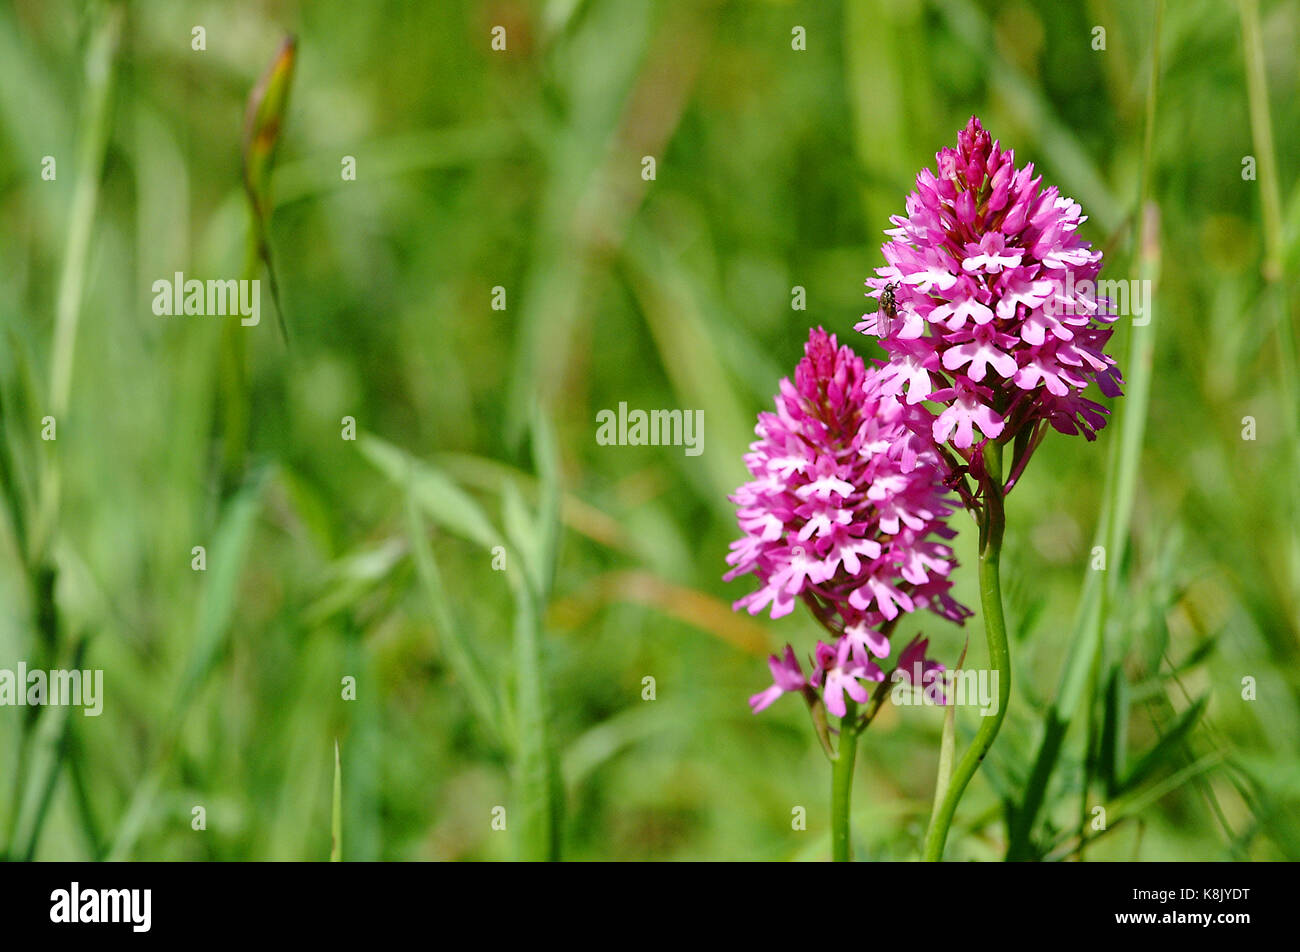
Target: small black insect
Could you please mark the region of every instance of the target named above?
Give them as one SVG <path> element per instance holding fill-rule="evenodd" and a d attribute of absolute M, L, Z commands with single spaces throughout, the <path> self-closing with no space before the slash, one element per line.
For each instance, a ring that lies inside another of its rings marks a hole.
<path fill-rule="evenodd" d="M 887 337 L 893 324 L 897 317 L 897 310 L 895 292 L 899 285 L 895 282 L 887 285 L 883 290 L 879 299 L 876 321 L 876 330 L 879 337 Z"/>

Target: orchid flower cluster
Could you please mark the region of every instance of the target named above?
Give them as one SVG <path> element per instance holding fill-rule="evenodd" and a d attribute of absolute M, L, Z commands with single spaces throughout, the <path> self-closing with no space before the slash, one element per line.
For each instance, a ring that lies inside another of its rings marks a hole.
<path fill-rule="evenodd" d="M 810 676 L 805 676 L 791 646 L 769 660 L 775 684 L 749 700 L 756 713 L 785 693 L 802 693 L 815 709 L 819 689 L 829 712 L 841 718 L 846 714 L 845 695 L 861 704 L 869 701 L 866 683 L 887 681 L 878 661 L 891 655 L 890 633 L 903 614 L 924 608 L 960 624 L 972 612 L 950 596 L 953 552 L 944 541 L 955 534 L 945 521 L 953 511 L 953 496 L 944 488 L 944 463 L 917 423 L 924 410 L 883 392 L 884 364 L 870 365 L 819 327 L 812 331 L 793 381 L 782 380 L 774 412 L 760 413 L 756 440 L 744 459 L 753 478 L 733 495 L 744 536 L 730 546 L 728 579 L 753 573 L 762 586 L 736 603 L 754 615 L 769 607 L 773 619 L 792 613 L 796 599 L 802 599 L 833 640 L 816 644 Z M 900 657 L 900 676 L 924 685 L 942 666 L 925 660 L 926 641 L 915 641 Z"/>
<path fill-rule="evenodd" d="M 1090 295 L 1103 258 L 1078 236 L 1077 228 L 1085 219 L 1078 204 L 1052 187 L 1044 189 L 1032 163 L 1016 169 L 1014 151 L 1002 150 L 974 116 L 958 138 L 958 147 L 937 153 L 937 171 L 923 170 L 906 202 L 907 217 L 893 216 L 883 253 L 887 264 L 866 282 L 874 298 L 889 294 L 894 307 L 866 315 L 854 329 L 877 337 L 890 358 L 882 389 L 913 406 L 929 400 L 944 408 L 932 422 L 931 435 L 938 446 L 948 442 L 977 482 L 982 474 L 978 448 L 986 439 L 1015 444 L 1017 451 L 1006 485 L 1013 486 L 1049 426 L 1065 434 L 1081 433 L 1090 441 L 1105 423 L 1107 408 L 1081 395 L 1092 382 L 1108 397 L 1120 396 L 1120 376 L 1115 360 L 1102 351 L 1112 335 L 1110 301 Z"/>
<path fill-rule="evenodd" d="M 1085 219 L 1079 205 L 1024 167 L 972 117 L 953 147 L 939 151 L 935 170 L 923 169 L 906 201 L 906 216 L 894 216 L 882 251 L 886 263 L 865 283 L 878 304 L 854 329 L 877 338 L 889 360 L 866 362 L 819 327 L 812 330 L 793 380 L 782 379 L 775 412 L 761 412 L 746 463 L 752 478 L 732 495 L 743 536 L 730 546 L 728 580 L 752 573 L 760 586 L 733 606 L 782 618 L 801 600 L 830 638 L 817 641 L 806 676 L 792 646 L 769 659 L 774 684 L 749 699 L 755 714 L 788 692 L 803 695 L 828 754 L 838 762 L 847 748 L 847 781 L 836 763 L 835 796 L 846 799 L 851 777 L 854 739 L 885 698 L 884 685 L 899 678 L 927 687 L 945 668 L 926 656 L 928 641 L 918 634 L 900 653 L 889 677 L 880 663 L 891 656 L 891 633 L 905 616 L 924 609 L 959 624 L 974 613 L 951 597 L 954 560 L 947 517 L 960 507 L 972 513 L 980 528 L 980 592 L 990 660 L 1002 678 L 1000 712 L 984 722 L 952 777 L 927 837 L 926 858 L 939 858 L 955 804 L 997 733 L 1011 684 L 998 574 L 1004 515 L 1002 502 L 1049 429 L 1093 439 L 1106 422 L 1107 409 L 1083 394 L 1093 384 L 1107 397 L 1120 396 L 1121 377 L 1115 359 L 1105 353 L 1116 317 L 1108 300 L 1091 295 L 1103 258 L 1077 232 Z M 848 856 L 847 804 L 836 801 L 841 826 L 833 839 L 837 859 Z M 840 751 L 832 751 L 824 713 L 840 717 Z M 1003 473 L 1003 446 L 1012 447 L 1010 467 Z"/>

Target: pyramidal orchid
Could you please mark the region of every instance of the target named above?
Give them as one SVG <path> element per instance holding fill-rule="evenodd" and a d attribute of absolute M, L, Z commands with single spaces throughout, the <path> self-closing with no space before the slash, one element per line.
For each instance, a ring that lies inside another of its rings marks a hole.
<path fill-rule="evenodd" d="M 883 393 L 903 396 L 908 406 L 931 402 L 940 408 L 930 423 L 935 443 L 948 445 L 977 479 L 981 475 L 978 448 L 987 441 L 1016 445 L 1018 451 L 1007 482 L 1013 485 L 1048 428 L 1093 439 L 1106 420 L 1107 408 L 1083 395 L 1092 383 L 1107 397 L 1120 396 L 1121 377 L 1114 359 L 1103 351 L 1112 334 L 1110 302 L 1092 293 L 1103 256 L 1077 234 L 1085 218 L 1079 205 L 1034 174 L 1033 162 L 1017 168 L 1014 151 L 1002 149 L 974 116 L 958 137 L 958 147 L 939 151 L 935 170 L 923 169 L 906 201 L 907 216 L 894 216 L 883 251 L 886 263 L 867 284 L 873 297 L 887 297 L 888 304 L 865 316 L 855 329 L 876 336 L 891 359 L 882 382 Z"/>
<path fill-rule="evenodd" d="M 956 501 L 944 484 L 950 473 L 927 431 L 925 411 L 886 391 L 885 365 L 868 363 L 819 327 L 810 336 L 793 378 L 781 380 L 775 411 L 759 414 L 755 441 L 744 459 L 752 477 L 732 495 L 743 536 L 730 547 L 728 580 L 753 574 L 759 586 L 734 606 L 776 618 L 790 614 L 800 600 L 831 639 L 816 644 L 806 677 L 791 645 L 769 661 L 774 684 L 749 699 L 756 714 L 787 693 L 799 693 L 809 705 L 820 738 L 834 764 L 832 811 L 835 858 L 848 857 L 848 802 L 857 737 L 877 711 L 892 680 L 879 663 L 892 655 L 890 634 L 905 614 L 924 609 L 960 624 L 971 612 L 950 596 L 953 553 L 945 541 L 955 534 L 945 523 Z M 926 641 L 914 641 L 902 655 L 905 679 L 933 678 L 943 667 L 924 658 Z M 839 718 L 839 746 L 832 746 L 826 713 Z"/>
<path fill-rule="evenodd" d="M 925 859 L 940 860 L 956 804 L 998 732 L 1009 699 L 1010 671 L 998 566 L 1005 521 L 1003 500 L 1050 429 L 1093 439 L 1106 422 L 1107 409 L 1084 393 L 1092 386 L 1107 397 L 1120 396 L 1121 375 L 1114 359 L 1105 352 L 1115 318 L 1108 300 L 1092 294 L 1103 256 L 1080 237 L 1078 228 L 1086 219 L 1079 204 L 1043 184 L 1032 163 L 1019 167 L 973 116 L 952 147 L 938 152 L 935 170 L 923 169 L 906 201 L 906 216 L 894 216 L 883 249 L 885 264 L 867 284 L 880 303 L 855 329 L 878 337 L 890 360 L 881 376 L 880 391 L 922 411 L 923 424 L 948 467 L 950 483 L 980 524 L 980 601 L 992 665 L 998 674 L 999 703 L 996 714 L 984 720 L 938 801 L 925 844 Z M 1010 465 L 1003 475 L 1003 447 L 1012 446 Z"/>

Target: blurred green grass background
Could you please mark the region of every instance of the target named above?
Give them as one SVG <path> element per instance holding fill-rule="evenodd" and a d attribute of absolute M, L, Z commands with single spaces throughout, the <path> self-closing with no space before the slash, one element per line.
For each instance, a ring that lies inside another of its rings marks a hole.
<path fill-rule="evenodd" d="M 1255 3 L 1169 2 L 1157 37 L 1152 4 L 886 0 L 852 3 L 554 0 L 536 3 L 15 3 L 0 5 L 0 393 L 12 488 L 0 531 L 0 668 L 57 657 L 106 671 L 102 717 L 0 707 L 0 843 L 13 858 L 324 859 L 330 855 L 335 738 L 341 747 L 344 859 L 505 859 L 517 854 L 511 704 L 496 729 L 480 715 L 448 629 L 462 630 L 494 699 L 517 697 L 516 600 L 485 548 L 410 517 L 406 493 L 361 451 L 372 436 L 438 468 L 502 525 L 547 507 L 528 424 L 539 404 L 554 431 L 562 527 L 540 616 L 541 660 L 562 809 L 561 852 L 573 859 L 819 859 L 828 854 L 829 770 L 796 701 L 752 717 L 744 700 L 768 682 L 763 656 L 789 639 L 805 655 L 817 635 L 809 617 L 749 620 L 726 607 L 750 584 L 721 582 L 744 446 L 814 324 L 876 357 L 875 343 L 852 332 L 890 215 L 971 114 L 1085 208 L 1087 238 L 1107 252 L 1105 278 L 1138 277 L 1135 226 L 1141 175 L 1159 214 L 1160 269 L 1149 410 L 1128 540 L 1106 626 L 1106 669 L 1120 671 L 1120 749 L 1148 750 L 1197 696 L 1209 695 L 1206 715 L 1160 764 L 1138 805 L 1088 850 L 1090 859 L 1300 859 L 1300 627 L 1294 319 L 1297 309 L 1300 6 L 1262 0 L 1256 46 L 1241 25 Z M 1004 568 L 1017 688 L 1002 736 L 961 806 L 948 857 L 996 859 L 1007 851 L 1001 804 L 1024 788 L 1073 634 L 1118 426 L 1093 443 L 1052 435 L 1009 500 Z M 161 277 L 241 277 L 249 222 L 240 182 L 240 134 L 246 97 L 287 31 L 298 36 L 298 63 L 277 158 L 270 232 L 292 345 L 280 341 L 267 294 L 260 326 L 245 330 L 249 423 L 247 488 L 236 493 L 220 479 L 223 317 L 155 317 L 150 286 Z M 858 859 L 914 858 L 930 810 L 941 713 L 887 707 L 862 740 L 854 816 Z M 704 449 L 597 446 L 595 414 L 618 405 L 704 410 Z M 1040 819 L 1039 841 L 1060 845 L 1078 823 L 1089 712 L 1107 717 L 1100 696 L 1072 725 Z M 56 313 L 69 297 L 79 315 L 67 402 L 53 444 L 38 435 L 56 393 Z M 961 520 L 959 597 L 975 605 L 973 528 Z M 962 650 L 962 631 L 918 618 L 949 666 Z M 1153 49 L 1161 72 L 1148 160 L 1142 150 Z M 1250 69 L 1260 70 L 1272 143 L 1263 143 Z M 424 575 L 412 538 L 427 539 L 443 592 Z M 68 265 L 79 224 L 88 225 L 84 266 Z M 77 190 L 99 181 L 89 221 Z M 208 547 L 208 571 L 191 571 L 193 546 Z M 506 834 L 491 828 L 498 804 L 515 821 Z M 984 663 L 978 617 L 968 664 Z M 357 181 L 341 180 L 342 156 L 356 157 Z M 791 310 L 792 287 L 806 288 L 807 311 Z M 57 157 L 57 179 L 40 178 L 44 155 Z M 495 25 L 506 27 L 507 50 L 489 48 Z M 193 26 L 206 28 L 206 51 L 190 49 Z M 656 180 L 641 179 L 643 155 L 656 157 Z M 1256 157 L 1259 178 L 1243 180 L 1243 156 Z M 345 415 L 366 439 L 340 439 Z"/>

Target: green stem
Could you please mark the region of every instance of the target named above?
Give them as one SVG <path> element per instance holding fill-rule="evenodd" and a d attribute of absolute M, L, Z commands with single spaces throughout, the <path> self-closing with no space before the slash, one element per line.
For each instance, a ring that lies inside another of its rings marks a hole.
<path fill-rule="evenodd" d="M 858 733 L 856 703 L 846 700 L 846 714 L 841 720 L 840 740 L 836 757 L 833 762 L 831 814 L 832 830 L 832 859 L 836 862 L 851 862 L 851 836 L 850 827 L 851 797 Z"/>
<path fill-rule="evenodd" d="M 983 717 L 972 744 L 954 769 L 947 791 L 933 818 L 924 843 L 923 857 L 927 861 L 938 861 L 942 859 L 946 838 L 958 804 L 967 786 L 991 747 L 1003 721 L 1010 697 L 1011 677 L 1006 629 L 1001 599 L 999 565 L 1005 520 L 1002 478 L 1002 446 L 990 442 L 985 449 L 986 478 L 984 488 L 984 507 L 981 515 L 979 570 L 980 595 L 989 655 L 989 663 L 997 674 L 998 705 L 995 713 Z"/>

